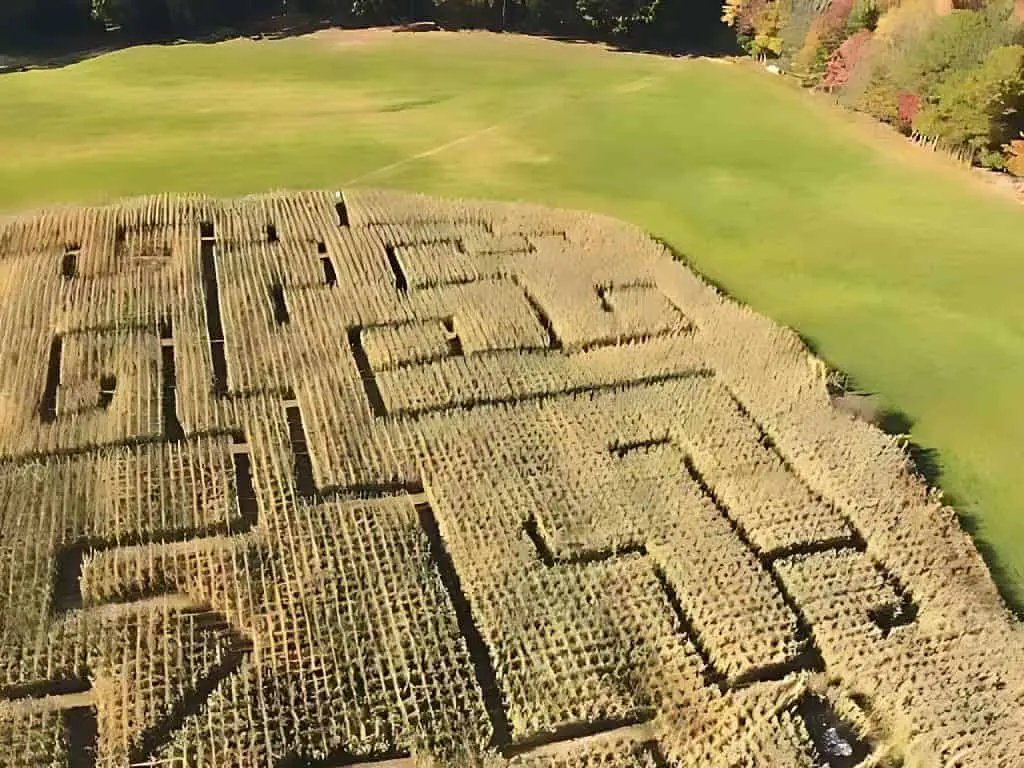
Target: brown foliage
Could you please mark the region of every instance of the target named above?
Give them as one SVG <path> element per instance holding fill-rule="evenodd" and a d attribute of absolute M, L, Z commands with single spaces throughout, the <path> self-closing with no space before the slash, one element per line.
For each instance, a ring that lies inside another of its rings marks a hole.
<path fill-rule="evenodd" d="M 1024 177 L 1024 138 L 1012 141 L 1008 146 L 1007 170 L 1014 175 Z"/>

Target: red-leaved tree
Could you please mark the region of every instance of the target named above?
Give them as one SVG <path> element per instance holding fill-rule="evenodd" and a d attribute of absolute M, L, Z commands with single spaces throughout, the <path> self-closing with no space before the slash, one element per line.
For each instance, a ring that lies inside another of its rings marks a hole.
<path fill-rule="evenodd" d="M 904 130 L 909 130 L 915 117 L 920 109 L 921 99 L 919 95 L 911 92 L 902 91 L 897 96 L 897 111 L 899 127 Z"/>
<path fill-rule="evenodd" d="M 863 56 L 872 37 L 872 32 L 868 30 L 861 30 L 842 42 L 829 58 L 821 84 L 825 89 L 834 90 L 841 88 L 848 82 L 850 75 L 859 59 Z"/>

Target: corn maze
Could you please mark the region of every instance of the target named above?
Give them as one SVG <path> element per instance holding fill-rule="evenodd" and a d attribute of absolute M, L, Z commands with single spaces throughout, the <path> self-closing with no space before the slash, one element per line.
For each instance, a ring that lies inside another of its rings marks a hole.
<path fill-rule="evenodd" d="M 522 206 L 447 201 L 387 192 L 274 194 L 234 201 L 156 196 L 102 208 L 53 210 L 0 220 L 0 765 L 8 768 L 158 766 L 216 768 L 468 767 L 564 768 L 696 766 L 1024 766 L 1024 634 L 1007 615 L 985 566 L 949 508 L 916 477 L 898 441 L 832 407 L 823 367 L 790 332 L 720 296 L 641 231 L 595 215 Z"/>

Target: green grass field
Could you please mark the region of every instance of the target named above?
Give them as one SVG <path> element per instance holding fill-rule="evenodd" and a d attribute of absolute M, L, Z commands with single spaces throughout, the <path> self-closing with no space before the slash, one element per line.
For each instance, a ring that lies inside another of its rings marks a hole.
<path fill-rule="evenodd" d="M 1024 209 L 953 168 L 775 77 L 744 65 L 609 52 L 593 46 L 484 34 L 424 35 L 330 33 L 312 38 L 128 49 L 62 69 L 0 76 L 0 210 L 19 210 L 55 202 L 92 202 L 155 191 L 197 191 L 220 194 L 345 184 L 390 186 L 440 194 L 515 199 L 594 209 L 634 221 L 668 242 L 732 295 L 806 335 L 825 358 L 914 419 L 913 439 L 941 455 L 943 488 L 964 513 L 1008 594 L 1024 605 L 1024 492 L 1020 485 L 1024 422 L 1020 409 L 1024 386 Z"/>

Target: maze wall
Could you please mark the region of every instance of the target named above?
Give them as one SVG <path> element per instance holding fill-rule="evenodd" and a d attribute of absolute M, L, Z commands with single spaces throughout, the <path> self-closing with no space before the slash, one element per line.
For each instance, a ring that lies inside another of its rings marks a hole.
<path fill-rule="evenodd" d="M 1024 648 L 979 557 L 947 508 L 918 481 L 896 441 L 830 407 L 823 369 L 793 334 L 719 296 L 641 232 L 590 214 L 363 191 L 272 195 L 235 201 L 160 197 L 0 220 L 0 766 L 98 768 L 131 765 L 221 767 L 464 766 L 539 768 L 710 766 L 1024 765 Z"/>

